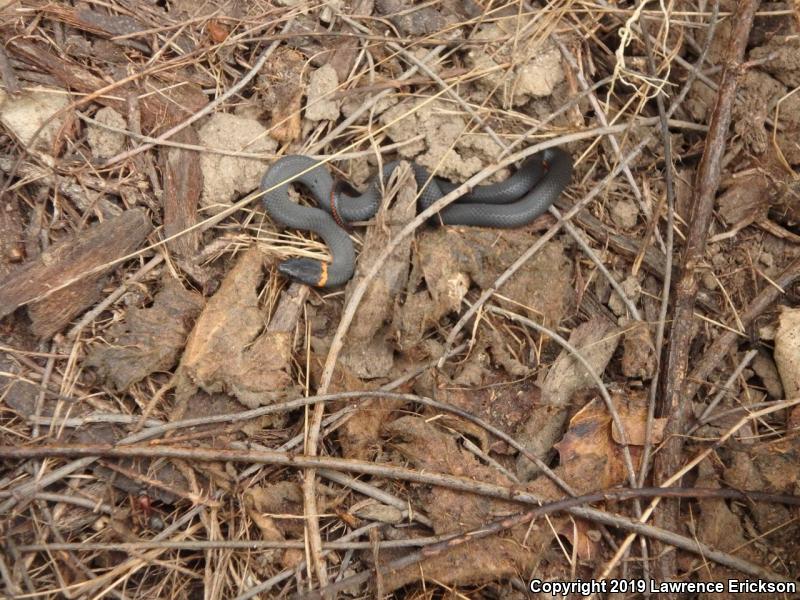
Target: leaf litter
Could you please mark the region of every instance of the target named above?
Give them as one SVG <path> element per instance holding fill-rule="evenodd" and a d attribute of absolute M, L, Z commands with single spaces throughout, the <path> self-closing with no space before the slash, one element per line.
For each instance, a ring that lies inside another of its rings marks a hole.
<path fill-rule="evenodd" d="M 629 485 L 627 455 L 648 486 L 650 461 L 661 448 L 669 415 L 649 416 L 649 398 L 666 354 L 656 332 L 664 280 L 667 219 L 664 150 L 652 85 L 666 78 L 669 104 L 703 46 L 714 15 L 703 5 L 681 14 L 645 11 L 658 73 L 649 73 L 641 36 L 626 48 L 624 82 L 613 54 L 635 9 L 469 2 L 410 3 L 402 0 L 314 5 L 300 0 L 268 2 L 45 4 L 24 0 L 3 6 L 0 185 L 0 445 L 6 452 L 0 476 L 0 530 L 13 548 L 0 559 L 0 577 L 9 594 L 178 597 L 206 592 L 218 598 L 279 597 L 338 582 L 348 595 L 425 597 L 448 593 L 472 598 L 523 597 L 527 579 L 584 580 L 609 568 L 615 577 L 643 577 L 642 563 L 654 559 L 650 540 L 619 565 L 613 554 L 637 514 L 632 503 L 607 499 L 593 504 L 620 519 L 613 527 L 559 512 L 435 551 L 436 536 L 466 535 L 526 509 L 520 502 L 397 478 L 393 467 L 473 480 L 533 494 L 544 502 Z M 690 546 L 692 539 L 752 565 L 753 572 L 794 580 L 800 577 L 796 504 L 724 500 L 703 491 L 731 488 L 797 496 L 800 406 L 788 406 L 742 424 L 743 416 L 796 398 L 800 338 L 793 278 L 781 279 L 797 258 L 798 72 L 797 23 L 782 4 L 763 4 L 752 29 L 725 153 L 722 179 L 701 273 L 689 371 L 727 331 L 740 336 L 693 385 L 684 463 L 736 428 L 737 432 L 685 476 L 682 485 L 699 496 L 681 500 L 676 576 L 683 581 L 724 581 L 744 574 Z M 576 157 L 576 175 L 557 206 L 562 214 L 590 193 L 594 199 L 564 227 L 553 213 L 514 231 L 424 225 L 400 243 L 370 284 L 340 348 L 333 335 L 375 259 L 414 216 L 415 186 L 409 176 L 389 188 L 381 214 L 352 233 L 361 253 L 355 278 L 344 290 L 323 293 L 283 281 L 274 266 L 285 256 L 325 257 L 324 247 L 305 233 L 278 230 L 252 195 L 265 169 L 281 154 L 313 154 L 328 159 L 330 170 L 359 188 L 391 158 L 412 160 L 458 183 L 495 164 L 504 152 L 553 139 Z M 695 191 L 694 179 L 717 95 L 714 69 L 696 80 L 670 126 L 676 183 L 674 264 L 677 273 Z M 168 458 L 12 460 L 14 448 L 66 444 L 121 445 L 130 437 L 157 450 L 178 447 L 217 452 L 203 462 Z M 308 512 L 306 470 L 225 460 L 225 450 L 324 455 L 382 467 L 379 475 L 329 474 L 315 480 L 316 514 Z M 357 394 L 327 402 L 319 447 L 309 448 L 310 412 L 272 408 L 317 392 Z M 709 65 L 723 65 L 735 29 L 722 19 L 708 48 Z M 790 282 L 746 327 L 741 321 L 751 303 L 779 280 Z M 458 320 L 513 267 L 514 272 L 465 325 Z M 641 139 L 647 145 L 616 178 L 602 180 Z M 414 393 L 465 411 L 459 416 L 414 401 Z M 548 241 L 517 269 L 514 261 L 548 234 Z M 411 394 L 401 401 L 370 395 L 380 389 Z M 597 388 L 598 377 L 608 389 L 614 416 Z M 604 129 L 607 122 L 629 124 L 626 131 Z M 556 335 L 578 350 L 592 374 Z M 398 567 L 420 544 L 420 558 Z M 513 311 L 514 321 L 485 307 Z M 335 356 L 332 378 L 323 368 Z"/>

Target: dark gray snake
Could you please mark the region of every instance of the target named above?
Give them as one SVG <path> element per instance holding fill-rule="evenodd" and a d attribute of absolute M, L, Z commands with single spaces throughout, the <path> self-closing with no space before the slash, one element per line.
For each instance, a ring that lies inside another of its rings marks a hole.
<path fill-rule="evenodd" d="M 292 258 L 279 263 L 279 272 L 293 279 L 311 286 L 329 288 L 345 284 L 354 274 L 355 256 L 353 244 L 344 227 L 348 222 L 368 220 L 378 211 L 382 194 L 382 183 L 375 178 L 364 193 L 358 196 L 349 196 L 340 191 L 324 165 L 310 157 L 294 155 L 281 158 L 268 169 L 261 181 L 264 207 L 272 218 L 285 227 L 311 231 L 322 237 L 334 257 L 330 264 L 309 258 Z M 566 152 L 558 148 L 547 149 L 528 158 L 514 174 L 503 182 L 477 187 L 438 213 L 436 221 L 443 224 L 504 228 L 515 228 L 529 223 L 547 210 L 569 183 L 572 173 L 572 159 Z M 452 183 L 430 175 L 425 168 L 412 163 L 413 173 L 419 189 L 419 209 L 423 210 L 458 186 Z M 288 191 L 290 183 L 300 183 L 311 192 L 321 209 L 298 205 L 290 200 Z M 383 166 L 382 174 L 384 183 L 400 162 L 394 161 Z"/>

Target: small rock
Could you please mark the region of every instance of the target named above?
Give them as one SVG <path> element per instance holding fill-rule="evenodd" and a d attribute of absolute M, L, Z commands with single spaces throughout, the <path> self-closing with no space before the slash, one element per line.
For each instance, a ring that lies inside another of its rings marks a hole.
<path fill-rule="evenodd" d="M 257 187 L 266 167 L 266 162 L 258 159 L 227 156 L 206 152 L 201 155 L 201 166 L 203 173 L 203 192 L 201 198 L 201 204 L 212 209 L 221 210 L 239 195 L 251 191 Z M 277 143 L 267 135 L 267 130 L 256 120 L 225 113 L 218 113 L 211 116 L 198 133 L 201 143 L 209 147 L 235 151 L 271 154 L 277 147 Z"/>
<path fill-rule="evenodd" d="M 94 157 L 99 159 L 112 157 L 121 151 L 124 147 L 126 138 L 125 134 L 110 130 L 96 125 L 90 124 L 87 130 L 88 143 L 92 150 Z M 110 107 L 105 107 L 96 112 L 94 120 L 102 124 L 118 129 L 127 129 L 127 124 L 123 116 Z"/>
<path fill-rule="evenodd" d="M 558 48 L 553 44 L 542 45 L 539 40 L 521 39 L 519 44 L 501 44 L 499 52 L 488 46 L 485 50 L 472 50 L 467 55 L 467 63 L 471 68 L 488 71 L 473 84 L 484 94 L 493 94 L 500 93 L 504 106 L 520 106 L 534 99 L 550 96 L 556 87 L 565 77 Z M 521 20 L 512 18 L 482 25 L 475 35 L 475 39 L 491 41 L 503 41 L 515 36 L 526 23 Z M 496 70 L 496 66 L 507 61 L 512 61 L 515 66 L 510 69 Z"/>
<path fill-rule="evenodd" d="M 628 229 L 632 228 L 636 225 L 638 214 L 638 208 L 632 200 L 624 199 L 620 199 L 611 206 L 611 217 L 614 223 L 619 227 L 623 229 Z"/>
<path fill-rule="evenodd" d="M 0 121 L 29 151 L 34 149 L 47 153 L 63 123 L 63 116 L 54 119 L 46 125 L 34 141 L 33 137 L 37 130 L 56 113 L 68 105 L 68 100 L 65 95 L 41 92 L 22 93 L 16 96 L 10 96 L 0 89 Z"/>
<path fill-rule="evenodd" d="M 463 141 L 471 136 L 464 136 L 466 122 L 443 103 L 420 100 L 411 100 L 402 103 L 386 111 L 381 117 L 381 121 L 386 127 L 387 134 L 394 142 L 404 142 L 422 134 L 424 139 L 405 145 L 398 149 L 398 154 L 405 158 L 414 158 L 415 162 L 442 177 L 461 182 L 478 172 L 487 162 L 495 159 L 496 153 L 484 155 L 486 146 L 466 146 Z"/>
<path fill-rule="evenodd" d="M 339 101 L 331 99 L 331 95 L 338 87 L 338 77 L 334 68 L 326 64 L 315 71 L 310 75 L 305 113 L 306 118 L 311 121 L 336 120 L 339 116 Z"/>
<path fill-rule="evenodd" d="M 404 35 L 413 36 L 421 36 L 437 32 L 446 27 L 447 21 L 436 8 L 429 6 L 422 6 L 414 10 L 409 10 L 409 5 L 401 0 L 376 0 L 375 7 L 377 12 L 391 21 Z"/>
<path fill-rule="evenodd" d="M 623 353 L 621 363 L 622 372 L 626 377 L 647 380 L 652 378 L 655 371 L 656 362 L 655 349 L 648 327 L 645 323 L 635 323 L 626 327 L 623 337 Z"/>
<path fill-rule="evenodd" d="M 782 399 L 784 396 L 783 389 L 778 371 L 775 363 L 770 356 L 763 352 L 759 352 L 754 358 L 752 364 L 753 371 L 760 377 L 769 395 L 775 399 Z"/>
<path fill-rule="evenodd" d="M 339 12 L 342 10 L 343 4 L 342 0 L 327 0 L 319 14 L 319 20 L 326 24 L 332 23 L 335 12 Z"/>
<path fill-rule="evenodd" d="M 641 293 L 641 287 L 638 281 L 635 277 L 629 277 L 621 283 L 621 287 L 627 297 L 635 304 Z M 609 308 L 618 316 L 625 316 L 628 310 L 625 304 L 618 294 L 612 291 L 608 304 Z"/>
<path fill-rule="evenodd" d="M 557 48 L 552 47 L 537 55 L 529 62 L 520 66 L 517 70 L 517 80 L 515 81 L 513 102 L 516 106 L 522 104 L 532 97 L 543 97 L 551 95 L 556 85 L 564 79 L 560 53 Z"/>
<path fill-rule="evenodd" d="M 702 283 L 704 288 L 710 291 L 714 291 L 718 288 L 718 284 L 717 280 L 714 276 L 713 272 L 706 270 L 704 270 L 701 276 Z"/>

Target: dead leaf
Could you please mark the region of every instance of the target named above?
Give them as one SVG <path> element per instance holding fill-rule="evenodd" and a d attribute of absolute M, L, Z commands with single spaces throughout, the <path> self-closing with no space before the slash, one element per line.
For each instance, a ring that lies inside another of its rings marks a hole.
<path fill-rule="evenodd" d="M 553 534 L 548 530 L 533 528 L 523 525 L 497 536 L 454 547 L 444 554 L 428 558 L 422 563 L 388 573 L 384 579 L 385 593 L 419 579 L 421 574 L 426 579 L 454 585 L 477 585 L 522 572 L 531 572 L 539 562 L 542 549 L 550 543 Z M 398 419 L 386 425 L 386 432 L 390 435 L 389 443 L 418 469 L 467 477 L 508 486 L 511 482 L 495 470 L 478 462 L 475 457 L 459 448 L 456 437 L 443 432 L 435 425 L 417 417 L 408 416 Z M 512 503 L 443 488 L 426 486 L 417 490 L 421 504 L 425 507 L 437 535 L 459 530 L 476 528 L 503 515 L 517 512 L 520 508 Z M 390 560 L 394 554 L 390 552 L 382 552 L 382 560 Z"/>
<path fill-rule="evenodd" d="M 582 560 L 589 561 L 598 557 L 600 546 L 599 542 L 600 538 L 594 524 L 580 519 L 564 519 L 560 521 L 561 525 L 558 530 L 558 534 L 568 540 L 575 550 L 578 557 Z"/>
<path fill-rule="evenodd" d="M 294 140 L 300 135 L 302 98 L 305 91 L 302 75 L 306 61 L 303 55 L 292 49 L 281 47 L 274 55 L 274 57 L 266 66 L 263 74 L 258 77 L 265 94 L 265 105 L 269 107 L 271 115 L 270 136 L 281 143 L 288 144 Z"/>
<path fill-rule="evenodd" d="M 396 507 L 380 503 L 373 500 L 368 500 L 363 503 L 351 507 L 349 512 L 361 519 L 386 523 L 395 524 L 400 523 L 403 519 L 402 512 Z"/>
<path fill-rule="evenodd" d="M 647 404 L 643 396 L 631 394 L 629 398 L 625 400 L 617 396 L 611 396 L 615 401 L 615 405 L 624 429 L 627 443 L 634 446 L 644 446 L 646 438 Z M 663 440 L 663 434 L 667 418 L 654 418 L 651 433 L 651 443 L 655 445 L 660 444 Z M 612 423 L 612 436 L 615 443 L 622 444 L 622 436 L 618 430 L 616 424 Z"/>
<path fill-rule="evenodd" d="M 749 447 L 746 451 L 733 450 L 725 460 L 725 468 L 723 472 L 723 479 L 729 486 L 742 490 L 755 490 L 777 492 L 796 492 L 791 486 L 777 489 L 767 482 L 759 470 L 763 464 L 773 462 L 770 453 L 765 454 L 758 448 Z M 770 546 L 784 545 L 786 552 L 780 552 L 781 555 L 792 555 L 792 548 L 800 538 L 797 524 L 790 524 L 792 518 L 790 509 L 777 503 L 765 502 L 748 502 L 747 510 L 755 522 L 755 527 L 761 532 L 770 532 Z"/>
<path fill-rule="evenodd" d="M 255 246 L 244 253 L 225 279 L 216 294 L 208 301 L 187 342 L 179 370 L 195 384 L 209 393 L 224 392 L 234 396 L 245 405 L 252 408 L 273 402 L 292 390 L 291 363 L 293 336 L 290 331 L 264 331 L 265 316 L 258 303 L 258 288 L 264 280 L 264 256 Z"/>
<path fill-rule="evenodd" d="M 559 453 L 558 474 L 579 493 L 584 493 L 614 487 L 625 482 L 627 477 L 622 446 L 605 403 L 596 398 L 585 406 L 570 420 L 569 427 L 562 440 L 554 445 Z M 636 446 L 644 443 L 647 412 L 647 402 L 643 395 L 624 397 L 620 394 L 613 394 L 612 399 L 625 429 L 635 469 L 638 465 L 642 450 Z M 652 439 L 653 443 L 661 442 L 665 420 L 659 418 L 654 425 Z"/>
<path fill-rule="evenodd" d="M 770 560 L 757 550 L 758 546 L 749 542 L 740 516 L 734 513 L 724 499 L 707 498 L 697 500 L 698 511 L 691 520 L 696 524 L 697 539 L 711 547 L 727 552 L 734 552 L 741 558 L 755 564 L 767 564 Z M 740 578 L 741 574 L 729 568 L 690 555 L 686 557 L 697 570 L 695 577 L 697 581 L 714 581 L 727 582 L 727 580 Z M 719 482 L 713 468 L 708 461 L 703 461 L 698 468 L 699 474 L 696 483 L 697 487 L 709 488 L 720 488 Z M 702 594 L 698 597 L 707 600 L 728 599 L 732 600 L 741 596 L 731 592 L 709 594 Z M 746 598 L 771 598 L 775 595 L 757 594 L 747 594 Z"/>
<path fill-rule="evenodd" d="M 183 348 L 192 325 L 203 306 L 203 298 L 198 294 L 185 290 L 179 282 L 172 278 L 167 278 L 161 290 L 156 295 L 150 308 L 130 308 L 122 322 L 112 327 L 110 334 L 111 343 L 96 343 L 91 346 L 85 363 L 97 369 L 100 376 L 111 384 L 116 390 L 121 391 L 157 371 L 168 371 L 176 364 L 179 353 Z"/>
<path fill-rule="evenodd" d="M 294 515 L 301 517 L 303 512 L 302 490 L 298 484 L 288 481 L 283 481 L 265 487 L 254 486 L 247 489 L 244 493 L 244 504 L 248 514 L 261 532 L 264 540 L 282 541 L 290 537 L 303 536 L 303 522 L 301 518 L 289 519 L 278 517 L 282 515 Z M 284 551 L 266 551 L 265 555 L 269 558 L 280 555 L 280 564 L 282 568 L 290 568 L 295 566 L 304 559 L 303 552 L 296 549 L 288 549 Z"/>
<path fill-rule="evenodd" d="M 567 483 L 576 487 L 578 494 L 611 487 L 624 480 L 624 465 L 619 451 L 611 437 L 611 418 L 602 402 L 595 399 L 578 412 L 570 421 L 569 428 L 562 440 L 554 445 L 559 454 L 560 473 Z"/>
<path fill-rule="evenodd" d="M 582 365 L 567 351 L 563 350 L 549 370 L 542 388 L 542 407 L 534 412 L 518 438 L 533 454 L 543 459 L 548 456 L 556 440 L 561 436 L 568 413 L 569 403 L 576 392 L 583 388 L 594 387 L 594 380 Z M 605 318 L 597 317 L 574 328 L 569 340 L 570 344 L 578 350 L 592 367 L 595 374 L 602 375 L 619 342 L 619 329 Z M 523 480 L 531 480 L 538 472 L 536 465 L 521 455 L 517 463 L 517 474 Z"/>
<path fill-rule="evenodd" d="M 207 25 L 207 31 L 212 42 L 217 43 L 221 43 L 226 40 L 230 32 L 229 27 L 220 21 L 215 19 L 210 19 Z"/>

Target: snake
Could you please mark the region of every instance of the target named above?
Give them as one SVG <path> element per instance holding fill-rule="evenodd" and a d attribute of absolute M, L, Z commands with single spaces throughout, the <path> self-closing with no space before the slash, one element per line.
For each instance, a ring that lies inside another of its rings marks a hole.
<path fill-rule="evenodd" d="M 302 155 L 286 155 L 272 164 L 262 178 L 260 188 L 264 208 L 273 220 L 284 227 L 316 233 L 327 245 L 332 256 L 331 263 L 309 258 L 289 258 L 279 263 L 278 272 L 291 279 L 317 288 L 333 288 L 343 285 L 352 278 L 355 267 L 355 250 L 347 229 L 350 223 L 369 220 L 376 214 L 381 203 L 383 185 L 402 161 L 388 162 L 383 166 L 380 177 L 374 177 L 362 194 L 353 195 L 346 194 L 335 181 L 321 161 Z M 560 148 L 549 148 L 531 156 L 506 180 L 496 183 L 477 186 L 440 211 L 433 220 L 439 224 L 499 228 L 517 228 L 528 224 L 547 210 L 570 182 L 573 165 L 570 155 Z M 418 189 L 418 210 L 424 210 L 459 186 L 454 183 L 431 175 L 428 170 L 416 163 L 410 163 Z M 308 190 L 319 207 L 298 205 L 289 198 L 290 184 L 299 184 Z"/>

